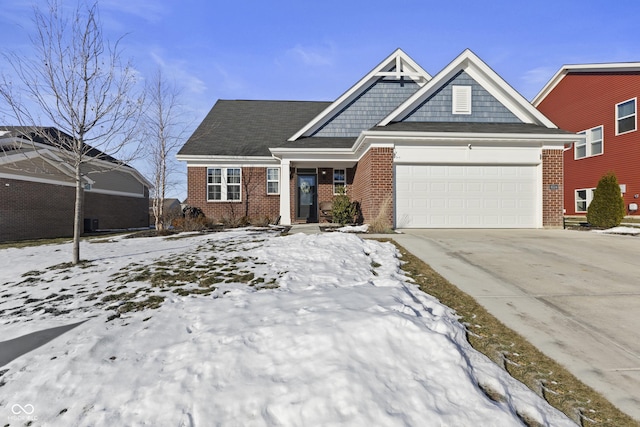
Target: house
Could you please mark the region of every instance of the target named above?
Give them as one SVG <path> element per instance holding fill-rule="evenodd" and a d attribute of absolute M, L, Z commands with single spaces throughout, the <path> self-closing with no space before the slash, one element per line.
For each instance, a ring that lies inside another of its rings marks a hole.
<path fill-rule="evenodd" d="M 318 221 L 319 202 L 331 200 L 341 186 L 352 200 L 358 201 L 365 223 L 382 216 L 395 228 L 525 228 L 558 227 L 562 225 L 562 152 L 565 145 L 576 140 L 576 135 L 560 129 L 528 102 L 470 50 L 466 50 L 433 77 L 399 48 L 333 102 L 289 101 L 219 100 L 178 153 L 177 158 L 187 163 L 189 203 L 202 209 L 207 216 L 218 218 L 237 215 L 280 217 L 282 224 Z"/>
<path fill-rule="evenodd" d="M 55 128 L 38 128 L 38 133 L 27 127 L 1 127 L 0 132 L 0 241 L 8 241 L 73 236 L 75 196 L 75 176 L 73 168 L 68 163 L 69 152 L 51 144 L 44 138 L 37 135 L 45 132 L 51 138 L 68 137 Z M 150 183 L 136 170 L 92 148 L 86 154 L 94 159 L 84 165 L 82 181 L 84 188 L 84 231 L 89 232 L 98 229 L 115 229 L 148 227 L 148 203 Z"/>
<path fill-rule="evenodd" d="M 614 172 L 618 179 L 628 215 L 639 215 L 640 191 L 640 133 L 638 129 L 637 104 L 640 93 L 640 62 L 632 63 L 617 63 L 565 65 L 558 71 L 533 100 L 534 105 L 563 129 L 579 133 L 583 138 L 574 144 L 567 146 L 564 155 L 564 177 L 565 187 L 564 206 L 568 215 L 585 215 L 599 179 L 608 172 Z"/>

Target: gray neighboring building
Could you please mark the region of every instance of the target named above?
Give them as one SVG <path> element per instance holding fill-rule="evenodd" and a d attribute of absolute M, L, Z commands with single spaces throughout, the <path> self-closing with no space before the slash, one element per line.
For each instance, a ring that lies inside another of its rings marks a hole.
<path fill-rule="evenodd" d="M 75 196 L 75 185 L 74 170 L 63 160 L 69 153 L 50 144 L 25 127 L 1 127 L 0 132 L 0 241 L 10 241 L 73 236 Z M 84 189 L 84 233 L 105 229 L 123 229 L 148 227 L 148 211 L 150 183 L 135 169 L 95 149 L 90 149 L 87 154 L 95 159 L 85 165 L 83 181 Z M 51 135 L 65 135 L 53 128 L 39 128 Z"/>

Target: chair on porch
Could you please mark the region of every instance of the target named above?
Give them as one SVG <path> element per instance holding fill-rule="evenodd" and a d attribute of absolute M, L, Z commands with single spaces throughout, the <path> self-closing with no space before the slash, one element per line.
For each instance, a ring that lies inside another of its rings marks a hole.
<path fill-rule="evenodd" d="M 329 222 L 332 222 L 332 213 L 333 205 L 331 201 L 324 201 L 319 203 L 320 217 L 321 221 L 323 219 Z"/>

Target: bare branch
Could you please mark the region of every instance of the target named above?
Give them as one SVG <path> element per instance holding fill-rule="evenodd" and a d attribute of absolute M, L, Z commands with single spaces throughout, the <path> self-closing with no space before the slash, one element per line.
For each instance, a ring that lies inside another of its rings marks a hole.
<path fill-rule="evenodd" d="M 4 57 L 16 81 L 5 75 L 0 82 L 0 100 L 4 101 L 6 114 L 14 118 L 18 125 L 28 129 L 48 144 L 66 153 L 63 157 L 75 169 L 76 191 L 76 202 L 74 236 L 74 263 L 79 262 L 79 241 L 83 211 L 83 189 L 82 182 L 85 171 L 83 165 L 100 159 L 111 161 L 115 168 L 123 164 L 113 161 L 113 156 L 122 154 L 125 147 L 136 140 L 144 94 L 136 92 L 136 77 L 130 63 L 121 63 L 120 39 L 112 46 L 103 39 L 97 2 L 91 4 L 81 3 L 71 16 L 65 14 L 59 0 L 50 0 L 45 11 L 35 6 L 33 20 L 36 32 L 30 37 L 36 55 L 26 56 L 22 53 L 5 53 Z M 52 127 L 61 132 L 51 132 Z M 119 158 L 124 162 L 131 160 Z"/>
<path fill-rule="evenodd" d="M 177 168 L 174 155 L 182 143 L 186 135 L 187 127 L 182 119 L 182 111 L 179 102 L 180 91 L 174 83 L 170 83 L 165 80 L 159 69 L 153 78 L 146 86 L 146 95 L 147 103 L 143 120 L 145 132 L 146 150 L 148 157 L 155 188 L 152 209 L 155 219 L 156 230 L 161 230 L 166 227 L 164 213 L 164 201 L 171 182 L 170 178 Z"/>

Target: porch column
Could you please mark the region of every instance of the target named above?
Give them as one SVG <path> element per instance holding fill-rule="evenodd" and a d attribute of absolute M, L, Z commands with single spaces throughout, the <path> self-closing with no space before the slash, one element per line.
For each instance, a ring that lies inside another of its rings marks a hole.
<path fill-rule="evenodd" d="M 280 178 L 280 214 L 281 218 L 280 223 L 283 225 L 291 225 L 290 202 L 291 197 L 290 192 L 290 160 L 282 159 L 280 165 L 280 169 L 281 173 Z"/>

